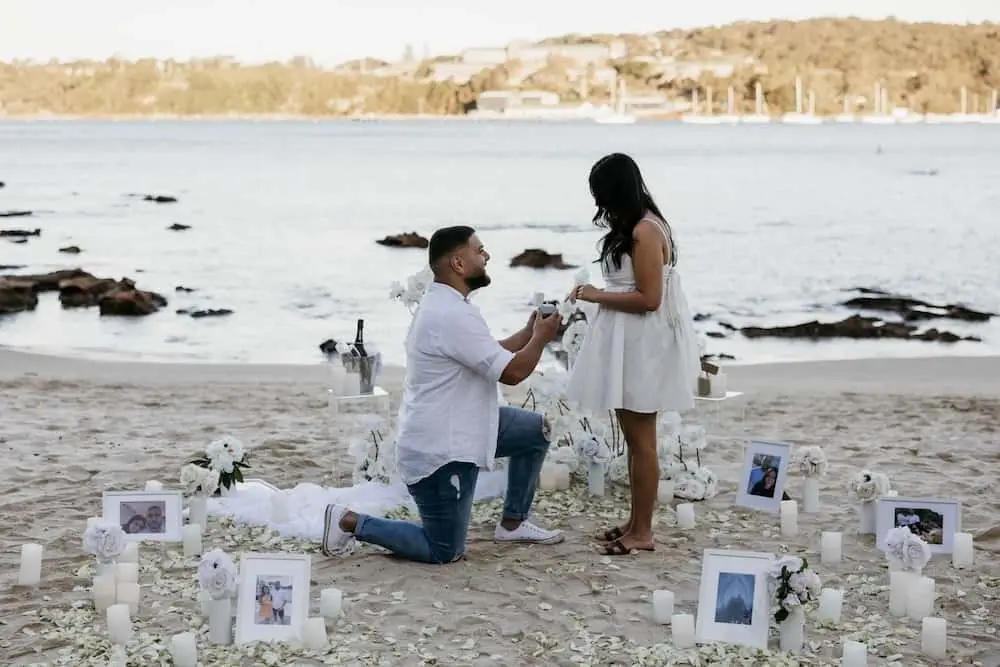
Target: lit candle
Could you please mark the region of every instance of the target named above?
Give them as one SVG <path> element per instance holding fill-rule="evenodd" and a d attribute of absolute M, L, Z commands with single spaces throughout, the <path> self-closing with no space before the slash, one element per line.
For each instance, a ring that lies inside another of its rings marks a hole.
<path fill-rule="evenodd" d="M 971 534 L 962 532 L 954 534 L 954 541 L 952 559 L 954 567 L 964 567 L 971 566 L 974 561 L 974 555 L 973 538 Z"/>
<path fill-rule="evenodd" d="M 683 530 L 693 529 L 695 526 L 695 513 L 693 503 L 682 503 L 677 505 L 675 510 L 679 527 Z"/>
<path fill-rule="evenodd" d="M 42 545 L 34 543 L 27 543 L 22 545 L 18 581 L 18 585 L 34 587 L 39 585 L 40 581 L 43 552 Z"/>
<path fill-rule="evenodd" d="M 819 497 L 819 479 L 814 478 L 805 478 L 803 482 L 803 505 L 802 509 L 803 513 L 815 513 L 819 511 L 820 502 Z"/>
<path fill-rule="evenodd" d="M 842 534 L 839 532 L 823 532 L 821 536 L 821 562 L 825 565 L 832 565 L 837 564 L 841 561 L 842 555 Z"/>
<path fill-rule="evenodd" d="M 343 599 L 343 594 L 341 590 L 336 588 L 328 588 L 321 591 L 320 610 L 322 617 L 329 619 L 334 619 L 339 617 L 342 613 Z"/>
<path fill-rule="evenodd" d="M 127 583 L 138 583 L 138 563 L 118 563 L 115 567 L 114 572 L 115 578 L 118 584 Z"/>
<path fill-rule="evenodd" d="M 605 493 L 605 471 L 603 463 L 590 463 L 588 467 L 588 490 L 591 495 L 598 496 L 603 496 Z"/>
<path fill-rule="evenodd" d="M 116 604 L 109 607 L 106 612 L 106 617 L 109 634 L 113 644 L 124 645 L 128 643 L 132 637 L 132 623 L 127 604 Z"/>
<path fill-rule="evenodd" d="M 287 494 L 281 490 L 270 494 L 271 506 L 271 521 L 276 524 L 288 521 L 290 516 L 289 511 L 289 502 Z"/>
<path fill-rule="evenodd" d="M 727 394 L 726 376 L 721 370 L 715 375 L 710 374 L 709 377 L 710 397 L 715 398 L 725 398 Z"/>
<path fill-rule="evenodd" d="M 907 615 L 913 620 L 919 621 L 926 617 L 933 616 L 935 592 L 935 583 L 933 579 L 928 577 L 914 575 L 907 600 Z"/>
<path fill-rule="evenodd" d="M 818 619 L 820 621 L 828 620 L 834 623 L 838 623 L 841 617 L 843 601 L 843 591 L 835 589 L 825 588 L 821 592 L 819 600 Z"/>
<path fill-rule="evenodd" d="M 306 619 L 301 631 L 301 637 L 303 645 L 308 649 L 317 651 L 326 648 L 328 641 L 325 622 L 323 618 L 311 617 Z"/>
<path fill-rule="evenodd" d="M 662 479 L 658 481 L 657 497 L 660 504 L 669 504 L 674 498 L 675 484 L 673 479 Z"/>
<path fill-rule="evenodd" d="M 138 542 L 130 542 L 125 545 L 124 550 L 117 561 L 120 563 L 138 563 L 139 557 L 138 546 Z"/>
<path fill-rule="evenodd" d="M 895 616 L 904 616 L 907 612 L 908 598 L 912 587 L 915 583 L 915 576 L 912 572 L 906 571 L 892 571 L 889 573 L 890 579 L 890 586 L 889 609 L 890 613 Z"/>
<path fill-rule="evenodd" d="M 116 604 L 126 604 L 131 617 L 137 617 L 141 593 L 140 585 L 137 583 L 118 582 L 116 588 Z"/>
<path fill-rule="evenodd" d="M 164 490 L 164 486 L 161 481 L 153 480 L 148 480 L 145 485 L 145 492 L 158 492 Z"/>
<path fill-rule="evenodd" d="M 170 651 L 175 667 L 197 667 L 197 647 L 195 635 L 191 632 L 184 632 L 172 636 L 170 646 Z"/>
<path fill-rule="evenodd" d="M 947 623 L 945 619 L 933 617 L 926 617 L 922 619 L 921 647 L 922 653 L 935 660 L 942 660 L 946 657 L 947 639 Z"/>
<path fill-rule="evenodd" d="M 868 667 L 867 652 L 867 647 L 865 643 L 844 639 L 842 641 L 842 654 L 841 667 Z"/>
<path fill-rule="evenodd" d="M 667 590 L 654 590 L 652 597 L 652 614 L 654 622 L 660 624 L 666 624 L 670 622 L 674 612 L 674 592 Z"/>
<path fill-rule="evenodd" d="M 105 574 L 94 577 L 92 592 L 96 611 L 102 614 L 106 612 L 107 608 L 116 603 L 116 582 L 113 574 Z"/>
<path fill-rule="evenodd" d="M 780 532 L 782 536 L 791 537 L 798 535 L 798 506 L 796 501 L 792 500 L 782 501 L 780 505 Z"/>
<path fill-rule="evenodd" d="M 688 648 L 695 645 L 694 622 L 694 617 L 690 614 L 682 614 L 674 614 L 671 619 L 672 633 L 672 640 L 676 648 L 681 649 Z"/>
<path fill-rule="evenodd" d="M 202 539 L 201 526 L 198 524 L 188 524 L 183 527 L 182 533 L 183 555 L 186 557 L 196 556 L 202 554 Z"/>

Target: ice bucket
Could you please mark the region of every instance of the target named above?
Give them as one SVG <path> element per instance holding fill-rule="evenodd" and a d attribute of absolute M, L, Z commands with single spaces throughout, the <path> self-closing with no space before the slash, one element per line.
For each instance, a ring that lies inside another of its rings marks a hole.
<path fill-rule="evenodd" d="M 359 395 L 373 395 L 377 377 L 381 369 L 381 353 L 373 352 L 364 357 L 348 353 L 341 353 L 341 360 L 347 373 L 359 375 Z"/>

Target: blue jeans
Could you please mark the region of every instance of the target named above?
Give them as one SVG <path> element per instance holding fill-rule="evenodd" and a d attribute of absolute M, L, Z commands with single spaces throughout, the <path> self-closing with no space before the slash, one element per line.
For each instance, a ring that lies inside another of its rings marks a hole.
<path fill-rule="evenodd" d="M 422 522 L 418 523 L 359 515 L 354 533 L 358 540 L 384 547 L 399 556 L 413 561 L 437 564 L 454 562 L 465 555 L 467 534 L 479 471 L 476 463 L 452 462 L 441 467 L 429 476 L 407 487 L 416 504 Z M 499 408 L 499 426 L 496 458 L 509 458 L 507 488 L 503 510 L 503 519 L 524 520 L 528 517 L 534 496 L 540 471 L 549 446 L 548 435 L 543 429 L 543 415 L 518 408 L 504 406 Z"/>

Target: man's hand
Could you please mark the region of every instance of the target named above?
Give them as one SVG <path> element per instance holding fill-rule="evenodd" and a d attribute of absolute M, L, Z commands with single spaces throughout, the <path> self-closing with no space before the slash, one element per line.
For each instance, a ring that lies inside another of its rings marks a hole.
<path fill-rule="evenodd" d="M 558 312 L 544 317 L 533 317 L 532 328 L 533 326 L 533 337 L 546 343 L 555 339 L 558 334 L 559 328 L 562 322 L 562 319 Z"/>
<path fill-rule="evenodd" d="M 536 321 L 537 309 L 532 309 L 530 314 L 526 325 L 524 331 L 532 332 L 534 329 L 534 325 Z"/>

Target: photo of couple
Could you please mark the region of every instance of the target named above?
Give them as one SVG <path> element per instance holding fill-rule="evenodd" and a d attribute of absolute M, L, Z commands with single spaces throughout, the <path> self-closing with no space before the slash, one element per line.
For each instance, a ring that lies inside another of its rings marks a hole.
<path fill-rule="evenodd" d="M 153 501 L 149 502 L 137 502 L 121 503 L 119 507 L 120 515 L 119 523 L 126 534 L 161 534 L 166 532 L 166 524 L 165 519 L 166 505 L 165 501 Z"/>
<path fill-rule="evenodd" d="M 255 625 L 289 625 L 292 621 L 290 610 L 293 592 L 292 577 L 284 576 L 265 576 L 257 576 L 256 591 L 256 613 L 254 621 Z"/>

